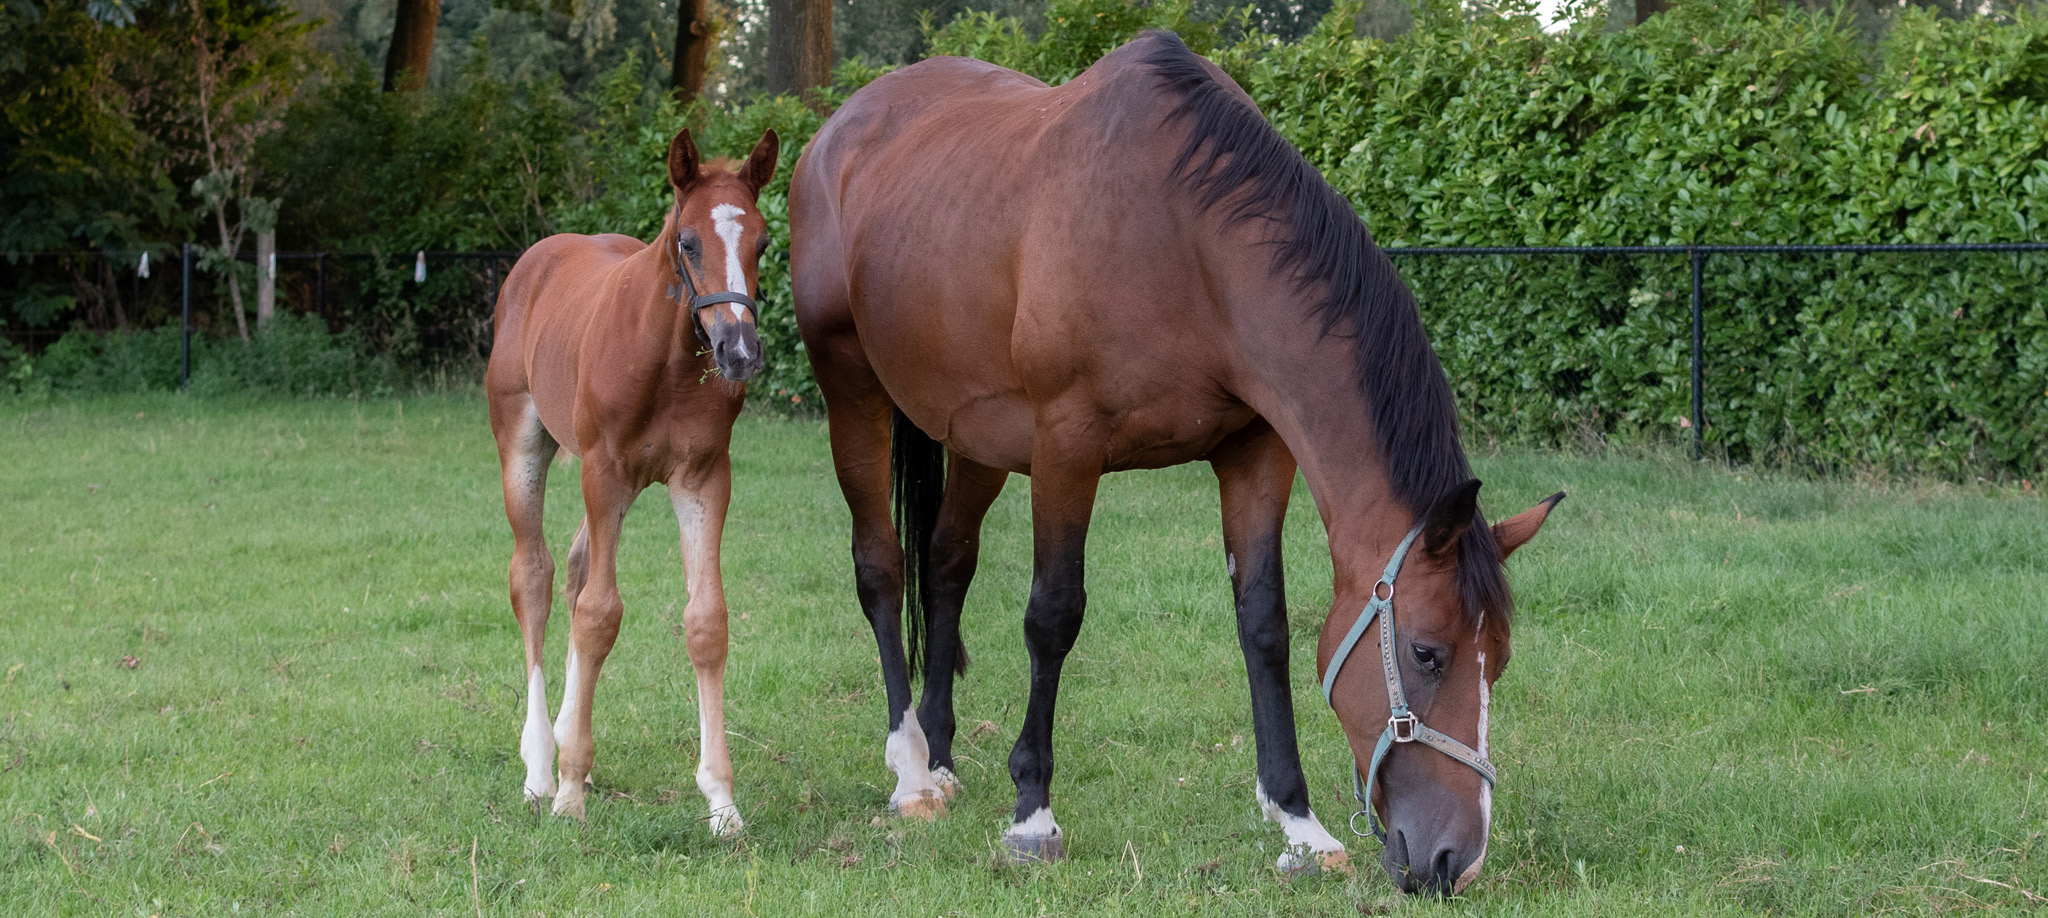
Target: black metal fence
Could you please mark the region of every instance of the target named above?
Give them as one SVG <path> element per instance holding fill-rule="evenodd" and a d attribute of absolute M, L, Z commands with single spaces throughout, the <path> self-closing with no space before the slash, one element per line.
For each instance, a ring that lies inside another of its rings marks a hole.
<path fill-rule="evenodd" d="M 1711 409 L 1751 411 L 1741 401 L 1782 382 L 1761 377 L 1764 350 L 1840 345 L 1787 343 L 1795 324 L 1807 321 L 1816 303 L 1865 296 L 1911 299 L 1922 312 L 2008 309 L 1992 300 L 2021 301 L 2024 319 L 2048 293 L 2048 241 L 1986 244 L 1779 245 L 1396 248 L 1387 252 L 1416 292 L 1446 367 L 1469 381 L 1459 400 L 1468 407 L 1491 399 L 1495 417 L 1595 415 L 1606 405 L 1627 403 L 1615 386 L 1658 389 L 1647 397 L 1680 406 L 1695 456 L 1707 443 Z M 382 253 L 286 252 L 257 269 L 276 273 L 279 309 L 320 316 L 332 330 L 355 328 L 381 348 L 437 354 L 488 349 L 490 319 L 500 281 L 519 251 Z M 188 354 L 191 332 L 223 321 L 214 279 L 194 275 L 191 246 L 151 249 L 158 259 L 148 280 L 135 271 L 136 253 L 53 253 L 40 256 L 57 284 L 67 277 L 83 292 L 66 314 L 28 325 L 16 321 L 0 332 L 34 351 L 69 327 L 106 328 L 137 323 L 167 324 L 173 295 Z M 1725 427 L 1715 432 L 1723 443 L 1770 438 L 1769 424 L 1791 423 L 1766 411 L 1746 432 Z M 1547 360 L 1555 365 L 1543 379 L 1499 375 L 1497 367 L 1537 367 Z M 1869 341 L 1869 347 L 1911 351 L 1928 341 Z M 216 304 L 195 322 L 194 296 Z M 1917 279 L 1905 287 L 1882 280 L 1893 276 Z M 1560 343 L 1577 356 L 1557 357 Z M 1555 428 L 1535 438 L 1558 439 Z M 121 305 L 123 279 L 129 304 Z"/>

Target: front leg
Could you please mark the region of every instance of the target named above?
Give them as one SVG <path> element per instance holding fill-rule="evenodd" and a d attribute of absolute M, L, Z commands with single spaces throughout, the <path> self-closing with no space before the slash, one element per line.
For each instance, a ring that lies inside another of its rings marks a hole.
<path fill-rule="evenodd" d="M 733 772 L 726 737 L 723 696 L 723 680 L 728 649 L 728 610 L 723 592 L 719 555 L 723 525 L 731 494 L 730 457 L 722 452 L 709 468 L 680 470 L 668 481 L 671 500 L 678 523 L 688 597 L 684 614 L 686 644 L 697 682 L 700 729 L 700 759 L 695 779 L 709 806 L 711 832 L 721 838 L 735 838 L 744 826 L 733 797 Z"/>
<path fill-rule="evenodd" d="M 1307 787 L 1300 762 L 1288 672 L 1289 650 L 1281 545 L 1282 526 L 1296 465 L 1284 444 L 1264 421 L 1258 421 L 1225 440 L 1209 457 L 1220 487 L 1226 563 L 1234 591 L 1240 645 L 1245 659 L 1253 710 L 1258 776 L 1256 800 L 1264 817 L 1281 825 L 1288 845 L 1276 864 L 1283 873 L 1305 873 L 1327 868 L 1349 872 L 1348 856 L 1343 845 L 1322 826 L 1309 807 Z"/>

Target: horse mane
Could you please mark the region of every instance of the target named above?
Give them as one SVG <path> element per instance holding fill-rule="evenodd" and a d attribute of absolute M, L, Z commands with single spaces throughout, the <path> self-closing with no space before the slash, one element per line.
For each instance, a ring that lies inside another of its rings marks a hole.
<path fill-rule="evenodd" d="M 1427 339 L 1413 296 L 1349 203 L 1239 92 L 1215 79 L 1200 58 L 1172 33 L 1149 30 L 1136 40 L 1153 45 L 1142 58 L 1176 102 L 1164 122 L 1190 124 L 1188 137 L 1171 170 L 1206 210 L 1228 201 L 1227 221 L 1263 220 L 1276 224 L 1276 267 L 1285 272 L 1298 292 L 1314 298 L 1311 312 L 1321 320 L 1321 335 L 1352 339 L 1356 374 L 1394 491 L 1419 522 L 1437 499 L 1473 476 L 1460 444 L 1455 409 L 1447 379 Z M 1513 609 L 1498 544 L 1482 516 L 1475 514 L 1474 524 L 1461 539 L 1456 577 L 1468 620 L 1490 613 L 1504 624 Z"/>

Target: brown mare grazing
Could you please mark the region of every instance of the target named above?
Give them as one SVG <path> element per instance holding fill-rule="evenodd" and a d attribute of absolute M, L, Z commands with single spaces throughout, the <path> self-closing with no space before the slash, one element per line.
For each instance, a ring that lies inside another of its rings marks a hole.
<path fill-rule="evenodd" d="M 1084 541 L 1101 475 L 1206 459 L 1219 479 L 1226 557 L 1253 702 L 1261 810 L 1286 832 L 1282 870 L 1346 865 L 1344 848 L 1311 813 L 1290 703 L 1280 532 L 1297 462 L 1318 505 L 1335 568 L 1334 598 L 1317 656 L 1325 667 L 1406 533 L 1429 523 L 1400 580 L 1399 667 L 1414 714 L 1484 755 L 1488 690 L 1508 660 L 1510 598 L 1501 562 L 1536 533 L 1555 498 L 1493 528 L 1485 524 L 1458 437 L 1449 385 L 1427 341 L 1412 297 L 1348 204 L 1265 121 L 1243 90 L 1170 34 L 1146 33 L 1060 88 L 974 59 L 932 58 L 875 80 L 841 107 L 803 152 L 791 185 L 795 307 L 828 410 L 836 470 L 852 515 L 857 592 L 881 649 L 889 709 L 888 764 L 899 776 L 890 804 L 902 814 L 940 814 L 954 789 L 952 677 L 959 661 L 958 614 L 977 562 L 979 526 L 1010 472 L 1029 474 L 1034 531 L 1033 582 L 1023 620 L 1031 667 L 1028 708 L 1008 765 L 1018 796 L 1005 844 L 1015 859 L 1059 858 L 1065 848 L 1050 809 L 1051 735 L 1061 667 L 1082 625 Z M 1403 890 L 1459 890 L 1479 872 L 1486 844 L 1491 792 L 1474 767 L 1404 742 L 1387 757 L 1371 804 L 1391 829 L 1382 863 Z M 1391 716 L 1376 653 L 1365 653 L 1336 680 L 1334 708 L 1361 763 Z M 922 644 L 907 663 L 898 638 L 906 582 Z M 920 707 L 911 710 L 907 666 L 921 662 L 926 680 Z M 903 534 L 892 524 L 892 436 Z"/>
<path fill-rule="evenodd" d="M 737 170 L 722 162 L 700 167 L 698 151 L 686 131 L 673 138 L 667 158 L 675 204 L 652 245 L 624 235 L 556 235 L 529 248 L 508 276 L 497 305 L 495 341 L 486 376 L 491 421 L 500 454 L 506 512 L 515 537 L 510 576 L 512 606 L 524 640 L 529 697 L 520 750 L 526 768 L 525 795 L 537 807 L 552 799 L 553 813 L 582 819 L 593 754 L 591 703 L 599 672 L 616 639 L 623 612 L 614 566 L 621 522 L 636 496 L 651 483 L 666 483 L 678 522 L 688 598 L 684 617 L 687 647 L 697 678 L 701 752 L 696 782 L 710 804 L 712 832 L 729 838 L 743 827 L 734 799 L 723 717 L 723 678 L 727 647 L 727 611 L 720 578 L 719 546 L 732 483 L 728 446 L 747 380 L 763 365 L 750 292 L 756 289 L 756 262 L 768 238 L 754 200 L 774 172 L 779 139 L 769 131 Z M 572 542 L 565 594 L 573 618 L 561 709 L 551 729 L 541 662 L 555 568 L 541 526 L 547 468 L 559 450 L 579 457 L 586 515 Z"/>

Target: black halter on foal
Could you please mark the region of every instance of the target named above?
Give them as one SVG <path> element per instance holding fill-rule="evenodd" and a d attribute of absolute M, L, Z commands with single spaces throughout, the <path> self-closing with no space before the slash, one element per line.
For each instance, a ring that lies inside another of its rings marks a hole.
<path fill-rule="evenodd" d="M 755 300 L 742 291 L 725 291 L 699 295 L 694 280 L 687 267 L 681 234 L 682 226 L 679 208 L 674 208 L 675 226 L 673 261 L 674 270 L 681 282 L 691 316 L 692 324 L 700 343 L 709 346 L 709 338 L 699 318 L 700 311 L 705 308 L 725 303 L 737 303 L 755 313 L 757 324 L 760 311 Z"/>

